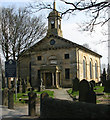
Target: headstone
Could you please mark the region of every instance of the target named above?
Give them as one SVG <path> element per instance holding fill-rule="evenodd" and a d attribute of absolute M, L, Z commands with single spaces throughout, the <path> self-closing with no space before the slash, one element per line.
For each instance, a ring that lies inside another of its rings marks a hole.
<path fill-rule="evenodd" d="M 2 91 L 2 104 L 6 106 L 8 106 L 8 88 L 4 88 Z"/>
<path fill-rule="evenodd" d="M 2 72 L 2 88 L 5 88 L 6 87 L 5 78 Z"/>
<path fill-rule="evenodd" d="M 42 91 L 41 90 L 41 79 L 38 79 L 38 92 Z"/>
<path fill-rule="evenodd" d="M 29 100 L 28 105 L 28 112 L 29 116 L 35 116 L 36 114 L 36 97 L 37 97 L 36 93 L 35 93 L 31 90 L 32 91 L 28 93 Z"/>
<path fill-rule="evenodd" d="M 30 87 L 31 88 L 30 82 L 28 77 L 27 79 L 27 91 Z"/>
<path fill-rule="evenodd" d="M 22 93 L 25 93 L 26 91 L 26 83 L 24 79 L 23 80 L 22 89 Z"/>
<path fill-rule="evenodd" d="M 42 115 L 42 102 L 44 98 L 49 97 L 50 96 L 46 93 L 42 93 L 40 96 L 40 115 Z"/>
<path fill-rule="evenodd" d="M 110 66 L 108 62 L 107 74 L 107 80 L 109 80 L 110 78 Z"/>
<path fill-rule="evenodd" d="M 10 109 L 14 109 L 14 90 L 13 89 L 9 89 L 8 94 L 8 108 Z"/>
<path fill-rule="evenodd" d="M 74 91 L 78 91 L 79 89 L 79 79 L 77 77 L 74 79 L 73 80 L 72 93 Z"/>
<path fill-rule="evenodd" d="M 92 82 L 89 82 L 90 87 L 90 91 L 91 89 L 93 92 L 94 86 Z"/>
<path fill-rule="evenodd" d="M 2 89 L 0 89 L 0 105 L 2 105 Z"/>
<path fill-rule="evenodd" d="M 93 87 L 97 86 L 96 85 L 95 81 L 93 80 L 91 80 L 90 83 L 92 83 Z"/>
<path fill-rule="evenodd" d="M 22 86 L 20 78 L 18 81 L 17 90 L 18 93 L 22 93 Z"/>
<path fill-rule="evenodd" d="M 79 101 L 86 102 L 87 102 L 87 98 L 89 93 L 90 87 L 90 86 L 87 80 L 83 79 L 84 80 L 80 81 L 79 86 Z"/>
<path fill-rule="evenodd" d="M 95 103 L 96 105 L 96 95 L 94 91 L 93 90 L 93 84 L 88 82 L 87 80 L 83 79 L 79 84 L 79 101 L 84 102 L 91 103 Z"/>
<path fill-rule="evenodd" d="M 88 96 L 87 97 L 87 101 L 88 103 L 92 103 L 96 104 L 96 94 L 93 90 L 89 90 Z"/>
<path fill-rule="evenodd" d="M 103 74 L 101 76 L 102 86 L 104 86 L 106 81 L 106 76 L 107 78 L 106 74 L 105 67 L 103 70 Z"/>
<path fill-rule="evenodd" d="M 104 92 L 110 93 L 110 80 L 107 80 L 105 83 L 104 88 Z"/>
<path fill-rule="evenodd" d="M 3 82 L 2 77 L 2 68 L 1 61 L 1 57 L 0 60 L 0 105 L 2 105 L 2 80 Z M 1 109 L 0 107 L 0 111 L 1 113 Z M 1 118 L 1 114 L 0 116 Z"/>

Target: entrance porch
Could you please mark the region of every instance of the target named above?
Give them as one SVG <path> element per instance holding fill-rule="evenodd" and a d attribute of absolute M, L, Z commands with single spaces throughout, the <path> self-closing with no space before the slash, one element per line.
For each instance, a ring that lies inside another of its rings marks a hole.
<path fill-rule="evenodd" d="M 41 66 L 40 73 L 41 85 L 42 87 L 42 85 L 46 87 L 44 88 L 57 88 L 61 87 L 61 72 L 58 68 L 57 66 L 43 66 L 42 68 Z"/>

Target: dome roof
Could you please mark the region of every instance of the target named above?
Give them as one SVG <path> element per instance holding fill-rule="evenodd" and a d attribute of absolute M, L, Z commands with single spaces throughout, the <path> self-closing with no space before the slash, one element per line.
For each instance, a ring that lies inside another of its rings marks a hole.
<path fill-rule="evenodd" d="M 60 13 L 56 10 L 52 10 L 54 11 L 50 12 L 48 17 L 52 17 L 56 16 L 61 17 Z"/>

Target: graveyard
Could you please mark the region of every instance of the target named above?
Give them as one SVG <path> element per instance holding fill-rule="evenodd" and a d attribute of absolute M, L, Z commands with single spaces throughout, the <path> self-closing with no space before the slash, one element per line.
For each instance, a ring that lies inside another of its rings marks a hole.
<path fill-rule="evenodd" d="M 95 83 L 93 80 L 89 82 L 88 81 L 84 79 L 80 81 L 79 82 L 78 78 L 74 78 L 76 79 L 73 79 L 73 84 L 72 88 L 68 88 L 67 92 L 72 99 L 72 101 L 71 101 L 64 99 L 55 98 L 54 95 L 55 95 L 54 90 L 55 89 L 39 89 L 34 89 L 30 87 L 25 87 L 25 90 L 23 90 L 23 84 L 22 86 L 22 90 L 20 93 L 18 90 L 17 97 L 14 90 L 14 89 L 3 88 L 2 91 L 2 105 L 8 107 L 8 109 L 15 109 L 15 107 L 24 106 L 24 107 L 27 106 L 28 115 L 27 116 L 38 118 L 82 118 L 88 119 L 87 118 L 93 119 L 96 118 L 110 118 L 109 113 L 110 107 L 109 109 L 110 103 L 110 94 L 109 89 L 106 89 L 106 80 L 108 84 L 108 81 L 106 79 L 102 86 L 102 81 L 99 83 Z M 103 77 L 101 78 L 104 78 L 104 74 Z M 66 88 L 61 88 L 64 89 Z M 36 110 L 37 108 L 37 112 Z M 88 110 L 89 108 L 89 112 Z M 38 112 L 39 110 L 39 114 Z"/>
<path fill-rule="evenodd" d="M 97 97 L 96 104 L 110 104 L 110 93 L 102 92 L 104 91 L 104 87 L 102 86 L 96 86 L 94 87 L 94 91 L 96 94 L 96 99 Z M 73 98 L 74 101 L 78 102 L 79 94 L 79 90 L 75 91 L 72 91 L 72 89 L 70 89 L 67 91 L 69 95 Z"/>
<path fill-rule="evenodd" d="M 110 119 L 110 68 L 109 64 L 107 73 L 104 67 L 102 74 L 101 69 L 100 59 L 103 56 L 93 50 L 73 41 L 63 37 L 61 25 L 61 21 L 62 17 L 59 12 L 56 8 L 56 1 L 54 0 L 53 5 L 52 11 L 51 11 L 46 19 L 48 18 L 48 23 L 47 32 L 45 37 L 39 39 L 39 41 L 33 41 L 32 45 L 30 40 L 26 46 L 26 40 L 29 40 L 31 38 L 35 39 L 36 34 L 32 37 L 27 38 L 17 46 L 23 45 L 27 48 L 23 48 L 17 53 L 14 51 L 18 51 L 21 48 L 19 46 L 17 50 L 14 47 L 16 43 L 12 46 L 8 46 L 12 50 L 11 56 L 6 56 L 5 67 L 3 72 L 0 72 L 0 79 L 2 87 L 0 90 L 0 94 L 2 102 L 0 102 L 0 106 L 4 112 L 1 120 L 5 120 L 7 119 L 11 120 L 19 119 L 29 120 L 51 118 L 58 118 L 87 119 L 91 120 L 96 119 Z M 22 36 L 29 36 L 24 32 L 29 33 L 26 31 L 20 32 L 19 31 L 19 35 L 15 35 L 15 38 L 20 35 L 25 34 Z M 74 6 L 74 4 L 70 3 L 66 3 Z M 21 26 L 16 25 L 21 29 L 22 23 Z M 23 22 L 24 25 L 27 22 Z M 31 24 L 26 26 L 32 26 Z M 37 34 L 37 28 L 35 31 Z M 79 5 L 80 2 L 76 4 Z M 35 20 L 34 18 L 32 24 Z M 32 34 L 32 30 L 31 32 L 30 36 Z M 5 47 L 7 48 L 7 43 Z M 32 27 L 35 28 L 35 26 Z"/>
<path fill-rule="evenodd" d="M 16 95 L 14 93 L 14 103 L 17 104 L 27 104 L 28 102 L 28 93 L 31 91 L 26 91 L 26 93 L 19 93 L 17 94 L 17 98 L 16 100 Z M 46 93 L 51 97 L 53 98 L 54 96 L 54 92 L 52 91 L 46 90 L 38 92 L 39 91 L 35 90 L 34 91 L 37 95 L 37 101 L 39 101 L 40 97 L 40 96 L 42 93 Z"/>

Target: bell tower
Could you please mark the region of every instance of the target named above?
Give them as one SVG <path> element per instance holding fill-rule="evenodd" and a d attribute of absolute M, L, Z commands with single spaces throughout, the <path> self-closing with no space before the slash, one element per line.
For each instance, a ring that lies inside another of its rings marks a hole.
<path fill-rule="evenodd" d="M 52 34 L 57 35 L 63 37 L 61 27 L 61 17 L 60 13 L 56 10 L 56 4 L 55 0 L 54 0 L 53 5 L 53 11 L 51 12 L 50 13 L 48 17 L 48 29 L 47 34 Z"/>

